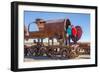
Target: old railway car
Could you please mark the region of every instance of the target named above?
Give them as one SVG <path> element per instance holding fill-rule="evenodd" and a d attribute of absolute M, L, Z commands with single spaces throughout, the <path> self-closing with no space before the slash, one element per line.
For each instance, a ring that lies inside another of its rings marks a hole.
<path fill-rule="evenodd" d="M 35 23 L 36 23 L 39 29 L 39 31 L 33 31 L 35 32 L 29 31 L 30 27 L 30 23 L 27 30 L 26 28 L 27 35 L 29 32 L 29 36 L 24 35 L 25 39 L 29 38 L 30 39 L 36 39 L 39 41 L 35 42 L 37 41 L 32 42 L 36 44 L 29 47 L 28 48 L 25 44 L 24 48 L 25 46 L 25 55 L 30 54 L 28 55 L 35 56 L 47 56 L 54 59 L 60 58 L 61 59 L 65 59 L 74 58 L 78 56 L 79 54 L 79 50 L 77 45 L 74 45 L 74 47 L 69 46 L 65 45 L 65 39 L 66 41 L 65 34 L 65 28 L 69 26 L 67 25 L 71 25 L 71 23 L 69 19 L 64 19 L 48 20 L 46 21 L 42 19 L 36 19 Z M 78 38 L 77 41 L 81 38 L 82 32 L 82 30 L 79 25 L 78 27 L 77 25 L 78 35 L 77 34 Z M 48 42 L 47 45 L 44 45 L 44 44 L 43 40 L 46 38 L 48 38 Z M 54 44 L 54 39 L 56 39 L 59 44 L 54 45 L 55 43 Z M 72 39 L 74 42 L 73 38 Z M 51 40 L 51 45 L 50 43 Z"/>

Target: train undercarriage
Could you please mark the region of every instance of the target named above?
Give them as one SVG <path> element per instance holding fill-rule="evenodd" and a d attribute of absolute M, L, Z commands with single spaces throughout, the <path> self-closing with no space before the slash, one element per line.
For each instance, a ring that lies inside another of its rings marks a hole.
<path fill-rule="evenodd" d="M 38 56 L 36 57 L 41 56 L 46 56 L 52 59 L 72 59 L 78 57 L 80 55 L 85 55 L 83 54 L 87 55 L 90 55 L 90 47 L 88 46 L 83 46 L 85 47 L 78 45 L 64 46 L 55 45 L 53 46 L 48 46 L 34 45 L 36 46 L 25 47 L 24 50 L 24 56 Z"/>

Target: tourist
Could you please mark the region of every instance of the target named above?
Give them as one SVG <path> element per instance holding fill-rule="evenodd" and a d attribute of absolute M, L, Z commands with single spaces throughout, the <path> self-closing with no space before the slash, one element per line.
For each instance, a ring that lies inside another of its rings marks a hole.
<path fill-rule="evenodd" d="M 71 25 L 69 25 L 66 31 L 68 33 L 66 35 L 68 39 L 67 38 L 68 42 L 67 40 L 69 46 L 70 44 L 71 37 L 72 33 L 72 30 Z"/>
<path fill-rule="evenodd" d="M 74 44 L 78 43 L 77 42 L 77 30 L 72 24 L 72 37 L 74 40 Z"/>
<path fill-rule="evenodd" d="M 71 23 L 69 19 L 66 20 L 65 31 L 65 39 L 66 39 L 65 43 L 67 46 L 69 40 L 69 45 L 70 43 L 71 34 L 70 36 L 71 32 Z"/>

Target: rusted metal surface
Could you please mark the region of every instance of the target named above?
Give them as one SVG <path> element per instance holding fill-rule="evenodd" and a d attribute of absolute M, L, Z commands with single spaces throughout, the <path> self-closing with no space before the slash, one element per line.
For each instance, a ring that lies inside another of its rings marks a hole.
<path fill-rule="evenodd" d="M 40 38 L 53 37 L 57 35 L 59 35 L 63 36 L 64 32 L 64 21 L 66 20 L 62 19 L 61 20 L 57 20 L 53 21 L 55 20 L 51 21 L 53 20 L 46 21 L 46 23 L 44 23 L 44 25 L 43 30 L 41 30 L 34 32 L 29 32 L 30 36 L 29 34 L 29 38 Z M 42 26 L 39 24 L 39 25 L 37 23 L 38 27 Z M 42 24 L 42 23 L 41 22 L 41 24 Z"/>
<path fill-rule="evenodd" d="M 73 44 L 73 43 L 68 46 L 64 45 L 66 46 L 58 45 L 60 46 L 55 45 L 57 46 L 52 45 L 44 46 L 43 43 L 37 42 L 37 45 L 29 47 L 25 45 L 24 48 L 26 48 L 25 51 L 26 49 L 26 54 L 24 55 L 27 55 L 28 51 L 33 57 L 33 55 L 35 56 L 39 55 L 43 56 L 45 53 L 45 55 L 50 57 L 53 58 L 59 58 L 57 57 L 62 58 L 69 59 L 74 58 L 78 56 L 80 55 L 78 54 L 83 54 L 83 53 L 80 53 L 81 48 L 82 49 L 84 50 L 84 55 L 85 54 L 90 54 L 90 44 L 88 43 L 81 43 Z M 66 24 L 66 27 L 69 23 L 67 25 L 67 21 L 64 19 L 61 19 L 57 20 L 50 20 L 46 21 L 42 20 L 36 22 L 37 25 L 39 29 L 39 31 L 33 31 L 35 32 L 27 31 L 29 34 L 28 38 L 33 38 L 31 39 L 36 38 L 56 38 L 54 37 L 58 38 L 56 37 L 61 36 L 61 39 L 64 39 L 64 35 L 65 31 L 64 28 Z M 75 47 L 77 44 L 78 46 L 75 48 Z M 26 37 L 25 34 L 24 37 Z M 71 46 L 74 45 L 73 47 Z"/>

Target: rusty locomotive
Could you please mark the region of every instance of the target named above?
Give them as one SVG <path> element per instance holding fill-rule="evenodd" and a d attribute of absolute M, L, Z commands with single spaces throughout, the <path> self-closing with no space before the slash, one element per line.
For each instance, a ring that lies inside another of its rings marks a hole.
<path fill-rule="evenodd" d="M 78 57 L 80 53 L 79 50 L 80 52 L 80 47 L 82 47 L 77 44 L 73 45 L 73 43 L 69 46 L 65 45 L 64 43 L 66 39 L 65 38 L 65 27 L 66 27 L 71 24 L 68 20 L 69 19 L 65 19 L 49 20 L 45 21 L 42 19 L 36 19 L 36 22 L 35 22 L 37 25 L 39 29 L 39 31 L 33 31 L 35 32 L 29 31 L 30 26 L 29 25 L 27 30 L 25 27 L 24 34 L 25 32 L 24 38 L 27 39 L 35 39 L 33 38 L 37 39 L 37 43 L 35 40 L 34 43 L 36 45 L 32 45 L 30 46 L 24 45 L 25 53 L 25 55 L 29 54 L 31 56 L 47 56 L 53 59 L 59 59 L 57 58 L 64 59 L 68 59 Z M 76 26 L 78 33 L 78 37 L 77 42 L 81 37 L 82 33 L 82 29 L 81 28 L 77 28 L 81 26 Z M 48 41 L 46 45 L 45 46 L 43 40 L 46 38 L 48 38 Z M 54 39 L 56 39 L 59 44 L 56 44 L 55 46 Z M 85 45 L 86 49 L 87 47 L 89 48 L 90 46 L 89 45 Z M 87 53 L 88 55 L 89 53 L 89 49 Z M 28 35 L 25 33 L 29 33 L 29 35 Z M 74 41 L 73 39 L 72 37 L 72 41 Z"/>

